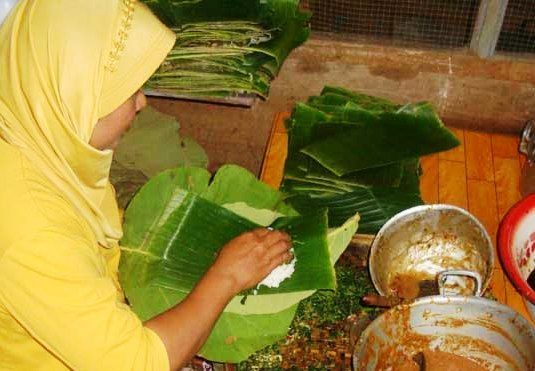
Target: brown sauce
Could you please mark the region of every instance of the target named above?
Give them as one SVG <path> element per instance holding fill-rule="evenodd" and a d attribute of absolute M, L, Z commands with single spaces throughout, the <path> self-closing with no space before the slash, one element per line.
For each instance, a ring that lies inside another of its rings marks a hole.
<path fill-rule="evenodd" d="M 405 299 L 414 299 L 420 296 L 420 283 L 423 277 L 417 277 L 411 274 L 397 274 L 392 280 L 390 285 L 394 295 L 400 298 Z"/>
<path fill-rule="evenodd" d="M 419 371 L 423 370 L 428 371 L 485 371 L 486 369 L 475 362 L 467 358 L 446 352 L 426 350 L 413 359 L 407 360 L 397 369 L 400 371 Z"/>

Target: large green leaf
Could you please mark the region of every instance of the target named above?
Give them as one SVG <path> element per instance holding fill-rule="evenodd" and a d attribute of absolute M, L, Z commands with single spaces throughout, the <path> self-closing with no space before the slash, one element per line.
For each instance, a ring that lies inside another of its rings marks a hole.
<path fill-rule="evenodd" d="M 123 136 L 118 146 L 114 152 L 114 158 L 110 173 L 110 180 L 115 187 L 119 204 L 124 209 L 137 190 L 151 177 L 162 171 L 179 166 L 200 167 L 206 167 L 208 160 L 205 152 L 202 147 L 190 138 L 184 138 L 179 135 L 179 125 L 175 118 L 159 112 L 149 106 L 137 114 L 131 128 Z"/>
<path fill-rule="evenodd" d="M 255 210 L 266 215 L 260 219 L 268 221 L 281 213 L 267 209 L 253 209 L 259 205 L 280 209 L 280 194 L 252 179 L 247 171 L 234 167 L 227 167 L 217 174 L 212 185 L 208 184 L 210 175 L 203 169 L 182 168 L 164 172 L 151 179 L 135 197 L 125 214 L 125 235 L 122 241 L 123 251 L 120 267 L 120 278 L 127 297 L 134 311 L 144 320 L 159 314 L 182 300 L 208 265 L 200 266 L 198 261 L 212 262 L 217 248 L 232 236 L 258 224 L 244 218 Z M 296 303 L 313 293 L 316 288 L 335 288 L 333 265 L 335 260 L 348 244 L 357 227 L 358 217 L 353 217 L 341 228 L 327 232 L 325 213 L 316 212 L 308 216 L 279 218 L 272 226 L 288 231 L 292 236 L 297 261 L 294 275 L 277 288 L 262 287 L 256 291 L 258 295 L 238 296 L 232 301 L 221 315 L 201 353 L 204 357 L 221 362 L 238 362 L 248 357 L 251 353 L 284 337 L 295 312 Z M 226 186 L 230 183 L 243 185 L 239 192 Z M 214 198 L 210 202 L 199 195 L 207 195 Z M 230 203 L 239 199 L 240 193 L 244 201 Z M 223 203 L 225 207 L 217 205 L 212 201 Z M 231 210 L 239 210 L 239 216 Z"/>
<path fill-rule="evenodd" d="M 152 177 L 162 171 L 180 166 L 195 167 L 206 167 L 208 160 L 204 150 L 196 143 L 190 139 L 180 137 L 179 132 L 179 124 L 174 117 L 161 113 L 149 106 L 138 113 L 131 127 L 123 136 L 120 143 L 114 152 L 114 159 L 123 166 L 140 170 L 148 177 Z"/>
<path fill-rule="evenodd" d="M 379 117 L 379 123 L 371 123 L 353 127 L 323 140 L 318 140 L 302 149 L 301 152 L 311 157 L 338 176 L 361 170 L 385 165 L 404 160 L 452 148 L 459 145 L 459 141 L 442 123 L 429 103 L 408 104 L 394 113 L 388 112 L 381 113 Z"/>
<path fill-rule="evenodd" d="M 140 284 L 157 286 L 185 292 L 189 292 L 213 262 L 219 249 L 226 243 L 243 232 L 260 226 L 223 207 L 206 200 L 192 192 L 184 191 L 171 176 L 183 173 L 183 168 L 173 171 L 168 171 L 153 178 L 135 197 L 125 214 L 125 233 L 121 242 L 125 249 L 124 261 L 127 266 L 129 257 L 137 254 L 150 258 L 150 264 L 135 278 Z M 315 289 L 334 289 L 334 273 L 329 261 L 329 254 L 327 242 L 327 221 L 325 211 L 304 216 L 278 218 L 272 225 L 274 228 L 286 231 L 291 235 L 296 259 L 295 271 L 291 278 L 285 281 L 277 288 L 260 287 L 257 294 L 291 292 Z M 165 193 L 170 194 L 165 205 L 151 205 Z M 169 180 L 176 187 L 170 191 Z"/>
<path fill-rule="evenodd" d="M 283 194 L 261 182 L 251 173 L 243 168 L 235 165 L 225 165 L 220 168 L 216 174 L 210 186 L 206 191 L 202 193 L 202 197 L 219 205 L 230 204 L 238 202 L 243 202 L 256 209 L 266 209 L 277 210 L 283 203 Z"/>
<path fill-rule="evenodd" d="M 297 304 L 282 311 L 271 314 L 260 314 L 242 315 L 234 313 L 223 312 L 207 340 L 198 354 L 206 358 L 218 362 L 237 363 L 246 359 L 255 352 L 283 338 L 287 333 L 294 316 L 297 309 Z"/>

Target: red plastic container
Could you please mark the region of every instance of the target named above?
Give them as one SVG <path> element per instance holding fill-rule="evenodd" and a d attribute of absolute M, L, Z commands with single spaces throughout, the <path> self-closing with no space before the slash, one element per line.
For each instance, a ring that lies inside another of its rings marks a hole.
<path fill-rule="evenodd" d="M 535 304 L 535 291 L 528 285 L 527 280 L 529 275 L 535 268 L 535 194 L 531 194 L 512 207 L 502 221 L 500 225 L 498 236 L 498 252 L 504 269 L 514 285 L 521 295 L 531 302 Z"/>

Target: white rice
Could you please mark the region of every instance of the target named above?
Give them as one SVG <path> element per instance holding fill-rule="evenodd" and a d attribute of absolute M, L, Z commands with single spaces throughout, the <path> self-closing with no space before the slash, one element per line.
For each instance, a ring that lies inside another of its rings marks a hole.
<path fill-rule="evenodd" d="M 266 286 L 270 288 L 279 287 L 280 283 L 289 278 L 290 278 L 295 270 L 295 264 L 297 260 L 294 254 L 294 257 L 290 263 L 286 263 L 278 266 L 263 280 L 257 285 L 257 289 L 262 285 Z M 291 251 L 293 254 L 293 249 Z"/>

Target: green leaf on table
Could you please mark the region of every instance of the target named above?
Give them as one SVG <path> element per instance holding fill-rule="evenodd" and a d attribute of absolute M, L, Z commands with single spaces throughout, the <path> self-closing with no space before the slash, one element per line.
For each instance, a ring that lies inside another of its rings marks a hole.
<path fill-rule="evenodd" d="M 341 194 L 337 194 L 326 192 L 319 192 L 316 194 L 309 192 L 295 192 L 288 200 L 297 211 L 304 213 L 310 212 L 318 208 L 328 208 L 329 225 L 332 227 L 338 226 L 342 224 L 353 215 L 358 212 L 361 219 L 359 223 L 359 233 L 365 233 L 374 234 L 393 216 L 399 212 L 411 207 L 423 204 L 418 191 L 416 192 L 401 188 L 389 187 L 359 187 L 352 191 Z"/>
<path fill-rule="evenodd" d="M 259 209 L 260 219 L 267 222 L 281 214 L 281 194 L 250 178 L 251 174 L 241 168 L 227 167 L 215 176 L 213 184 L 208 185 L 210 174 L 204 169 L 182 168 L 166 171 L 152 178 L 137 194 L 126 211 L 120 274 L 121 282 L 133 310 L 144 320 L 159 314 L 182 300 L 214 260 L 218 249 L 231 238 L 259 225 L 248 217 L 255 212 L 254 206 L 262 205 L 273 209 Z M 204 357 L 221 362 L 237 362 L 246 358 L 253 352 L 285 336 L 298 302 L 318 289 L 334 289 L 333 251 L 337 254 L 345 248 L 357 227 L 358 217 L 354 217 L 339 229 L 327 232 L 326 212 L 315 210 L 310 215 L 279 217 L 271 225 L 275 228 L 287 231 L 292 237 L 296 262 L 294 274 L 277 288 L 259 287 L 256 295 L 249 294 L 243 304 L 243 294 L 234 298 L 220 317 L 201 353 Z M 238 184 L 242 187 L 238 193 L 227 184 Z"/>
<path fill-rule="evenodd" d="M 386 112 L 379 115 L 379 123 L 371 123 L 350 128 L 345 131 L 322 140 L 318 140 L 302 149 L 301 152 L 312 158 L 338 176 L 342 176 L 357 171 L 386 165 L 396 162 L 420 156 L 453 148 L 459 144 L 458 140 L 442 123 L 429 103 L 419 103 L 406 105 L 394 113 Z"/>

